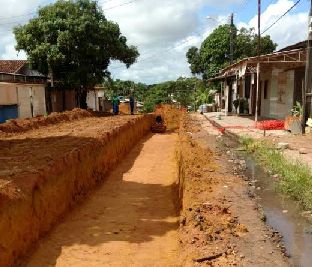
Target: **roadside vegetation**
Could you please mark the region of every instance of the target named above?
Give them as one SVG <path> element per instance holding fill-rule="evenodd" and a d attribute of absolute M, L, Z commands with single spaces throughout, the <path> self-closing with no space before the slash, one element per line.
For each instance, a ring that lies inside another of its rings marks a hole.
<path fill-rule="evenodd" d="M 243 145 L 249 153 L 253 153 L 258 161 L 259 161 L 266 170 L 279 175 L 280 178 L 277 183 L 277 187 L 284 193 L 288 195 L 292 198 L 300 202 L 304 209 L 312 210 L 312 175 L 310 170 L 308 166 L 298 161 L 293 162 L 286 159 L 283 155 L 281 150 L 276 149 L 276 147 L 268 142 L 264 141 L 255 140 L 251 138 L 244 137 L 240 140 Z"/>

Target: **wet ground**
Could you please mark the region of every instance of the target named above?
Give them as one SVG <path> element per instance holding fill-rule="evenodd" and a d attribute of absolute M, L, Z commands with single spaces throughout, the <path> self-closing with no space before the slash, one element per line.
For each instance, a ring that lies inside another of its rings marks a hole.
<path fill-rule="evenodd" d="M 308 267 L 312 265 L 312 223 L 301 214 L 303 212 L 298 203 L 284 196 L 277 192 L 272 176 L 265 172 L 261 166 L 257 165 L 254 159 L 250 156 L 245 155 L 247 168 L 246 174 L 252 181 L 256 181 L 255 186 L 260 205 L 262 206 L 266 217 L 266 222 L 283 236 L 282 240 L 285 246 L 287 252 L 290 256 L 289 261 L 293 266 Z"/>

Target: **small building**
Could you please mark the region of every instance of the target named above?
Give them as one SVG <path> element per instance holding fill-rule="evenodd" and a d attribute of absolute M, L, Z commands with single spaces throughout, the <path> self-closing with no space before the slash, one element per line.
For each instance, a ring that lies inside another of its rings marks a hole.
<path fill-rule="evenodd" d="M 258 114 L 261 118 L 284 119 L 286 116 L 291 114 L 291 110 L 297 101 L 302 102 L 302 92 L 304 84 L 306 56 L 305 41 L 285 48 L 280 51 L 258 57 L 245 58 L 221 70 L 217 77 L 210 79 L 210 81 L 220 80 L 222 88 L 221 93 L 225 101 L 224 108 L 226 114 L 236 113 L 243 114 L 255 115 L 257 110 Z M 260 66 L 259 70 L 260 84 L 258 94 L 258 107 L 257 104 L 257 65 L 258 61 Z"/>
<path fill-rule="evenodd" d="M 112 110 L 112 105 L 111 101 L 108 100 L 105 95 L 105 88 L 101 86 L 95 86 L 93 90 L 88 90 L 87 95 L 87 107 L 92 110 L 95 111 L 110 112 L 111 108 Z"/>
<path fill-rule="evenodd" d="M 27 118 L 46 114 L 46 109 L 45 90 L 47 83 L 47 78 L 43 75 L 36 71 L 31 69 L 26 60 L 0 60 L 0 123 L 9 119 L 22 118 Z"/>

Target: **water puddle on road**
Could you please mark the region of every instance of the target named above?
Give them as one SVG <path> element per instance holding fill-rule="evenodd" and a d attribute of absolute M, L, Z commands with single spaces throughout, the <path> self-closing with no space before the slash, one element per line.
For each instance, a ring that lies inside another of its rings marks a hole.
<path fill-rule="evenodd" d="M 299 204 L 294 201 L 284 197 L 280 194 L 276 192 L 273 179 L 269 174 L 264 171 L 262 167 L 257 164 L 254 159 L 250 156 L 243 155 L 243 157 L 246 161 L 247 169 L 246 174 L 250 179 L 255 181 L 255 187 L 260 189 L 256 193 L 259 198 L 259 204 L 262 206 L 267 219 L 267 224 L 283 235 L 283 242 L 290 257 L 289 261 L 292 266 L 308 267 L 312 267 L 312 223 L 306 218 L 301 215 L 302 211 L 300 208 Z"/>

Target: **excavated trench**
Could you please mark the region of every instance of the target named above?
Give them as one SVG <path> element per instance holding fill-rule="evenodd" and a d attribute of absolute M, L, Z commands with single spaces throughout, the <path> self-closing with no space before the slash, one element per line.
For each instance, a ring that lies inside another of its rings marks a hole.
<path fill-rule="evenodd" d="M 91 189 L 106 177 L 108 172 L 112 170 L 134 146 L 140 140 L 149 132 L 153 118 L 152 114 L 143 116 L 128 116 L 112 118 L 85 118 L 74 122 L 70 122 L 24 133 L 18 135 L 0 136 L 0 211 L 0 266 L 10 266 L 16 263 L 38 240 L 42 236 L 49 231 L 72 206 L 85 197 Z M 127 212 L 122 216 L 128 216 Z"/>

